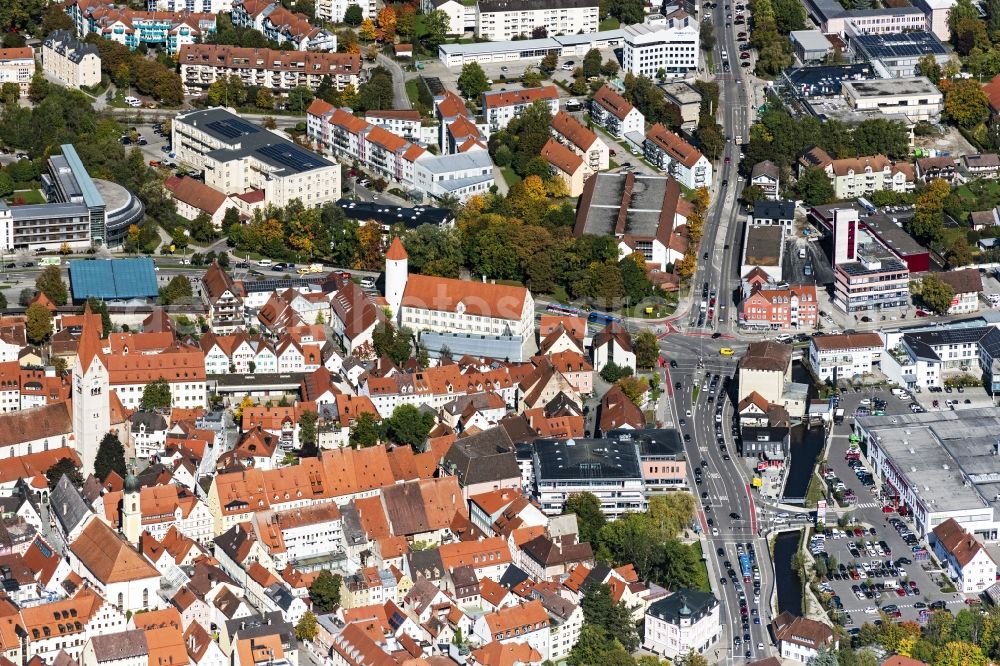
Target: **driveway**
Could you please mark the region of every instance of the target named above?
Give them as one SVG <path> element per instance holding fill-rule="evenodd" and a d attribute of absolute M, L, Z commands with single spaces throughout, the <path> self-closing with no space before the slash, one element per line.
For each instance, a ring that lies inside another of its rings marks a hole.
<path fill-rule="evenodd" d="M 412 106 L 406 91 L 405 82 L 406 81 L 404 72 L 397 62 L 382 54 L 377 54 L 377 63 L 390 71 L 392 75 L 394 95 L 394 109 L 399 110 L 410 110 Z"/>

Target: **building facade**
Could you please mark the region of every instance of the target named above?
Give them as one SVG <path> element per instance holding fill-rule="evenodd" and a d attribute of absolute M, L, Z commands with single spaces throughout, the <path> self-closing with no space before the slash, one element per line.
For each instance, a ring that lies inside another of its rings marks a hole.
<path fill-rule="evenodd" d="M 0 48 L 0 84 L 11 83 L 18 85 L 21 95 L 27 94 L 29 85 L 35 70 L 35 62 L 33 52 L 30 47 L 19 47 L 15 48 Z"/>
<path fill-rule="evenodd" d="M 522 36 L 533 36 L 540 27 L 549 35 L 571 35 L 597 32 L 599 23 L 599 6 L 592 0 L 479 0 L 476 4 L 476 37 L 499 43 Z"/>
<path fill-rule="evenodd" d="M 699 25 L 697 20 L 682 10 L 677 10 L 667 16 L 665 22 L 636 24 L 624 27 L 623 71 L 637 75 L 643 75 L 651 79 L 657 78 L 659 71 L 663 69 L 668 77 L 676 77 L 685 76 L 697 69 L 700 44 Z"/>
<path fill-rule="evenodd" d="M 181 78 L 187 94 L 201 94 L 219 78 L 237 76 L 248 86 L 267 88 L 277 93 L 286 93 L 300 85 L 315 91 L 326 78 L 340 91 L 348 85 L 359 86 L 358 76 L 361 70 L 361 56 L 356 54 L 278 50 L 236 47 L 225 45 L 193 44 L 182 47 L 178 58 Z"/>
<path fill-rule="evenodd" d="M 96 46 L 79 41 L 66 31 L 53 31 L 44 39 L 42 51 L 42 65 L 46 75 L 51 76 L 67 87 L 76 88 L 83 86 L 94 87 L 101 82 L 101 60 Z"/>

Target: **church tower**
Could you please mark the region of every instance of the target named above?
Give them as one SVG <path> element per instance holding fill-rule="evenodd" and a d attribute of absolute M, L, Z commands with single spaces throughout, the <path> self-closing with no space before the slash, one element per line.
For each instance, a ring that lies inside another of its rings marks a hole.
<path fill-rule="evenodd" d="M 131 466 L 127 472 L 124 482 L 123 501 L 121 515 L 121 530 L 126 539 L 134 546 L 138 544 L 141 531 L 140 489 L 138 481 Z"/>
<path fill-rule="evenodd" d="M 73 393 L 72 404 L 75 447 L 83 465 L 82 473 L 84 477 L 94 472 L 94 460 L 101 440 L 110 430 L 109 375 L 102 349 L 98 328 L 99 317 L 94 316 L 87 304 L 84 313 L 84 324 L 79 343 L 76 361 L 73 371 Z"/>
<path fill-rule="evenodd" d="M 408 255 L 399 237 L 395 237 L 386 254 L 385 275 L 385 297 L 392 314 L 392 318 L 397 324 L 402 325 L 400 318 L 400 309 L 408 278 Z"/>

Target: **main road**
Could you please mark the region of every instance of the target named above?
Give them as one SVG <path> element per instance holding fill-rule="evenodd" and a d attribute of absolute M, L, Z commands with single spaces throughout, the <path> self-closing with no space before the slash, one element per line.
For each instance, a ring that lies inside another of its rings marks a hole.
<path fill-rule="evenodd" d="M 723 160 L 715 167 L 712 204 L 707 217 L 689 304 L 681 305 L 660 345 L 664 357 L 674 362 L 667 370 L 669 417 L 685 438 L 692 483 L 698 503 L 698 518 L 704 530 L 709 571 L 713 588 L 722 605 L 723 637 L 707 657 L 715 661 L 758 659 L 773 653 L 767 626 L 772 614 L 770 604 L 774 591 L 774 578 L 766 535 L 758 537 L 757 508 L 750 484 L 751 471 L 739 454 L 734 437 L 736 382 L 736 360 L 747 345 L 736 338 L 740 248 L 739 199 L 743 183 L 738 171 L 740 142 L 748 137 L 751 120 L 747 84 L 740 62 L 735 34 L 744 26 L 732 25 L 729 6 L 720 0 L 712 11 L 717 38 L 714 52 L 720 97 L 716 114 L 726 138 Z M 760 574 L 760 594 L 756 597 L 753 582 L 744 583 L 736 548 L 753 549 Z M 702 289 L 714 295 L 713 320 L 702 319 Z M 733 356 L 721 356 L 720 348 L 732 348 Z M 696 483 L 694 469 L 701 470 L 701 483 Z M 719 380 L 714 390 L 710 387 L 713 376 Z M 724 71 L 722 64 L 728 60 L 731 71 Z M 729 567 L 737 572 L 736 578 L 728 576 Z"/>

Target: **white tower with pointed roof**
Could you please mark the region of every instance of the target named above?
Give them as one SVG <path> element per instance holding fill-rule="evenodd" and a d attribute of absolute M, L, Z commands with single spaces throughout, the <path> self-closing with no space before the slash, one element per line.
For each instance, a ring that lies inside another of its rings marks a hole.
<path fill-rule="evenodd" d="M 84 477 L 94 472 L 94 461 L 101 439 L 110 431 L 109 373 L 103 357 L 102 344 L 88 304 L 85 308 L 84 324 L 79 343 L 76 361 L 73 370 L 73 392 L 72 396 L 73 428 L 76 449 L 82 462 L 82 473 Z"/>
<path fill-rule="evenodd" d="M 385 275 L 385 297 L 391 311 L 393 320 L 399 324 L 403 324 L 400 320 L 400 309 L 408 278 L 408 255 L 402 242 L 397 235 L 393 240 L 386 254 Z"/>

